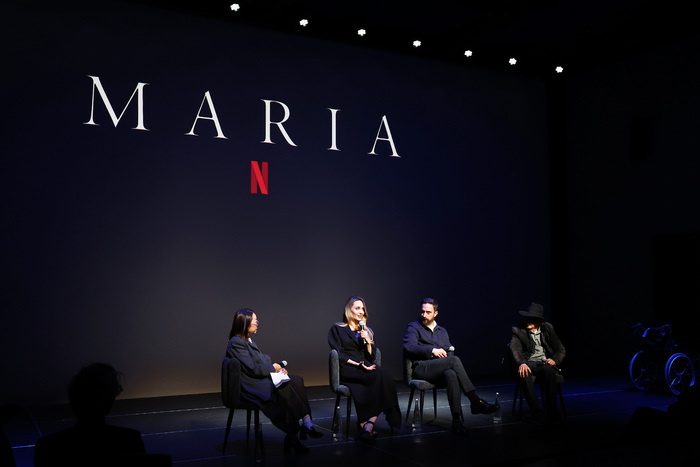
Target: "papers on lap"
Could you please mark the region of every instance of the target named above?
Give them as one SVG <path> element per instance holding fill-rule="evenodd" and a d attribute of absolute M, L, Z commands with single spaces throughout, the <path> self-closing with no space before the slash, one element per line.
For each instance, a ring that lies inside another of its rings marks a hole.
<path fill-rule="evenodd" d="M 282 373 L 272 372 L 271 374 L 270 372 L 271 378 L 275 387 L 279 387 L 279 385 L 285 382 L 290 380 L 289 376 L 286 374 Z"/>

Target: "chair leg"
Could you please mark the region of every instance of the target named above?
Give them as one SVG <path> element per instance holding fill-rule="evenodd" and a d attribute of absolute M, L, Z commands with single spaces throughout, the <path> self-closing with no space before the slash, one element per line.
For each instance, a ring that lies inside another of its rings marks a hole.
<path fill-rule="evenodd" d="M 334 407 L 334 413 L 331 426 L 334 431 L 336 427 L 339 420 L 337 419 L 342 419 L 342 417 L 339 412 L 339 410 L 335 411 L 335 407 L 339 407 L 341 395 L 342 394 L 338 393 L 336 399 Z"/>
<path fill-rule="evenodd" d="M 347 420 L 345 428 L 345 438 L 348 439 L 349 435 L 349 428 L 351 416 L 352 396 L 348 396 L 350 397 L 347 397 Z M 358 426 L 359 424 L 360 423 L 358 419 Z"/>
<path fill-rule="evenodd" d="M 415 389 L 413 386 L 411 389 L 410 395 L 408 399 L 408 406 L 406 412 L 406 416 L 405 420 L 407 423 L 411 409 L 412 404 L 414 395 L 415 393 Z"/>
<path fill-rule="evenodd" d="M 248 447 L 250 431 L 251 417 L 251 409 L 248 409 L 247 412 L 247 416 L 246 435 L 246 447 Z"/>
<path fill-rule="evenodd" d="M 420 418 L 420 422 L 422 426 L 423 420 L 424 400 L 425 391 L 423 390 L 422 390 L 420 392 L 420 412 L 419 410 Z"/>
<path fill-rule="evenodd" d="M 433 394 L 434 412 L 434 419 L 437 420 L 437 388 L 433 388 Z"/>
<path fill-rule="evenodd" d="M 524 396 L 524 392 L 522 388 L 522 380 L 519 384 L 519 419 L 522 420 L 522 410 Z"/>
<path fill-rule="evenodd" d="M 232 407 L 229 412 L 225 433 L 223 448 L 223 453 L 225 456 L 226 452 L 227 444 L 230 432 L 233 417 L 234 411 Z"/>
<path fill-rule="evenodd" d="M 260 457 L 263 458 L 264 456 L 264 443 L 261 424 L 260 421 L 259 410 L 255 408 L 255 452 L 254 456 L 257 460 L 258 451 L 260 453 Z"/>

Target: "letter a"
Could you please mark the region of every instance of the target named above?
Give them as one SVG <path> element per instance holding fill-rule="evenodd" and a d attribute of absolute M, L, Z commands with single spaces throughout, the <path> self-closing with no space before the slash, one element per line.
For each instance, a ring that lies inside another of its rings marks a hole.
<path fill-rule="evenodd" d="M 376 137 L 374 143 L 372 150 L 368 154 L 376 155 L 375 151 L 376 145 L 378 140 L 388 141 L 390 143 L 392 151 L 391 157 L 400 157 L 397 152 L 391 133 L 386 116 L 385 114 L 382 118 L 378 132 Z M 382 126 L 384 126 L 386 130 L 387 138 L 380 138 L 379 135 L 381 132 Z"/>
<path fill-rule="evenodd" d="M 199 136 L 194 133 L 195 127 L 199 119 L 207 120 L 211 120 L 214 122 L 217 132 L 217 136 L 214 138 L 228 139 L 223 133 L 211 97 L 210 92 L 206 91 L 198 112 L 190 132 L 186 133 L 186 135 Z M 209 107 L 211 115 L 211 117 L 201 116 L 201 111 L 205 101 Z"/>

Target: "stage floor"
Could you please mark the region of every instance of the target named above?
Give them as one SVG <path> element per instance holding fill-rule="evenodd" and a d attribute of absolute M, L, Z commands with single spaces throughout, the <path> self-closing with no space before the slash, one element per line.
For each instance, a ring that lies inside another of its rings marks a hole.
<path fill-rule="evenodd" d="M 266 453 L 262 464 L 269 466 L 286 465 L 381 466 L 434 467 L 452 465 L 468 466 L 501 465 L 555 466 L 688 465 L 700 450 L 696 445 L 692 453 L 662 443 L 622 444 L 620 439 L 634 410 L 641 405 L 665 410 L 677 398 L 666 392 L 639 392 L 624 378 L 576 379 L 568 376 L 563 388 L 568 416 L 564 424 L 548 426 L 520 420 L 517 413 L 511 414 L 514 385 L 506 380 L 474 378 L 481 398 L 493 401 L 497 391 L 504 411 L 502 424 L 494 424 L 491 415 L 471 415 L 467 398 L 462 398 L 468 437 L 454 436 L 449 429 L 451 420 L 444 390 L 438 392 L 438 419 L 433 419 L 432 397 L 426 393 L 424 422 L 419 432 L 412 431 L 410 422 L 392 434 L 382 416 L 376 427 L 379 433 L 376 444 L 370 446 L 354 441 L 355 426 L 354 407 L 349 439 L 334 442 L 330 431 L 335 399 L 328 386 L 308 388 L 315 425 L 325 436 L 304 442 L 311 449 L 307 455 L 283 454 L 283 434 L 261 415 Z M 174 466 L 201 467 L 256 465 L 252 440 L 247 451 L 245 439 L 245 410 L 235 413 L 226 456 L 221 453 L 228 412 L 217 393 L 144 399 L 118 400 L 107 423 L 134 428 L 141 431 L 148 452 L 170 454 Z M 71 413 L 66 405 L 24 408 L 3 427 L 11 443 L 18 467 L 32 466 L 33 446 L 37 438 L 72 425 Z M 409 395 L 408 387 L 399 382 L 399 400 L 404 419 Z"/>

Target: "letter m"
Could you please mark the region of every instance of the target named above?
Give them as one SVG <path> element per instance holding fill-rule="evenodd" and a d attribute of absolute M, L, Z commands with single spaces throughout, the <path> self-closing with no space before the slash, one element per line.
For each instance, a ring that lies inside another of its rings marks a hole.
<path fill-rule="evenodd" d="M 251 161 L 251 194 L 257 193 L 258 186 L 260 189 L 261 194 L 268 194 L 268 162 L 262 162 L 262 171 L 260 166 L 257 161 Z"/>
<path fill-rule="evenodd" d="M 90 120 L 84 124 L 100 126 L 94 122 L 95 90 L 98 92 L 110 116 L 114 126 L 116 127 L 133 99 L 134 95 L 137 95 L 137 103 L 138 119 L 137 126 L 131 129 L 150 131 L 144 125 L 144 103 L 143 94 L 144 86 L 150 84 L 139 82 L 126 105 L 119 116 L 117 116 L 109 100 L 99 77 L 88 75 L 92 80 L 92 99 Z"/>

